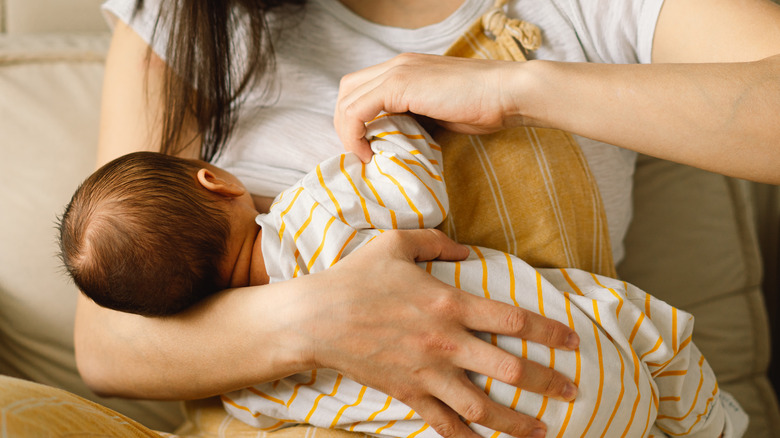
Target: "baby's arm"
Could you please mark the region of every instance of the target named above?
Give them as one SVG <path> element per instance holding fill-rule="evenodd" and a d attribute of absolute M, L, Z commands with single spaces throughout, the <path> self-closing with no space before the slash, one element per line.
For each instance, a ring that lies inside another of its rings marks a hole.
<path fill-rule="evenodd" d="M 327 160 L 319 165 L 316 170 L 305 177 L 302 184 L 316 199 L 336 217 L 356 229 L 432 228 L 441 223 L 448 212 L 448 199 L 443 178 L 441 149 L 428 134 L 411 116 L 403 114 L 383 114 L 367 125 L 368 137 L 375 153 L 370 163 L 364 164 L 354 154 L 349 153 Z"/>

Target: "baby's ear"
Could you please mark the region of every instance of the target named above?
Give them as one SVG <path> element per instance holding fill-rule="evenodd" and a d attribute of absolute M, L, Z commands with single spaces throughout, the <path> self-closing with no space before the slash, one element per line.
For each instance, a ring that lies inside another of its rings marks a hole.
<path fill-rule="evenodd" d="M 243 195 L 245 192 L 245 188 L 237 183 L 223 179 L 209 169 L 202 168 L 198 170 L 196 175 L 197 179 L 201 186 L 213 193 L 227 197 L 237 197 Z"/>

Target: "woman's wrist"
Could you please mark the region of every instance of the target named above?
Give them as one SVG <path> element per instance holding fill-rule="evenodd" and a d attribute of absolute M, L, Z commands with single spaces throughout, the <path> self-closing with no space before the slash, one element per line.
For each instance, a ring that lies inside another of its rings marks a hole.
<path fill-rule="evenodd" d="M 242 351 L 240 360 L 244 365 L 242 387 L 281 378 L 291 374 L 307 371 L 315 368 L 313 349 L 316 332 L 311 320 L 315 305 L 312 299 L 322 287 L 316 276 L 304 276 L 292 280 L 261 286 L 242 288 L 227 292 L 228 297 L 221 300 L 220 306 L 224 308 L 224 312 L 217 306 L 205 311 L 219 312 L 246 322 L 245 332 L 238 335 L 249 339 L 237 345 Z M 235 299 L 237 303 L 230 303 L 230 299 Z"/>
<path fill-rule="evenodd" d="M 300 372 L 311 370 L 317 367 L 315 360 L 315 348 L 317 341 L 317 327 L 315 321 L 315 315 L 320 309 L 316 299 L 328 286 L 324 285 L 320 275 L 307 275 L 290 280 L 265 286 L 275 287 L 282 291 L 276 302 L 267 309 L 269 322 L 258 321 L 261 325 L 254 330 L 258 333 L 268 333 L 272 325 L 275 329 L 275 339 L 269 340 L 275 344 L 275 364 L 273 369 L 280 375 L 276 378 Z M 256 352 L 261 356 L 268 353 Z"/>
<path fill-rule="evenodd" d="M 506 63 L 505 68 L 502 69 L 499 81 L 500 85 L 500 96 L 503 109 L 505 127 L 531 126 L 538 127 L 552 127 L 552 121 L 547 110 L 549 94 L 544 92 L 549 85 L 545 83 L 548 79 L 554 64 L 547 61 L 531 60 L 532 61 Z"/>

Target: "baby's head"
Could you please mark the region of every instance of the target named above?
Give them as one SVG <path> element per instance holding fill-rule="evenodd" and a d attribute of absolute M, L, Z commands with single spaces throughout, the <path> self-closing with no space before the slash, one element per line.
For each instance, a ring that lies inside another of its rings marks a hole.
<path fill-rule="evenodd" d="M 150 316 L 170 315 L 180 311 L 223 288 L 220 266 L 225 255 L 230 232 L 230 218 L 220 204 L 220 196 L 204 188 L 198 181 L 198 171 L 204 167 L 204 163 L 151 152 L 138 152 L 123 156 L 103 166 L 82 183 L 67 206 L 59 224 L 61 257 L 67 270 L 83 293 L 100 305 L 108 308 Z"/>

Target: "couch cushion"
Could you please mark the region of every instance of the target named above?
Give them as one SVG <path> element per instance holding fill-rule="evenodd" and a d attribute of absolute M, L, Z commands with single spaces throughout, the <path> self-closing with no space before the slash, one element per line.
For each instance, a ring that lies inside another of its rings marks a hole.
<path fill-rule="evenodd" d="M 774 437 L 780 430 L 780 416 L 775 395 L 766 376 L 769 357 L 769 335 L 767 318 L 761 290 L 761 264 L 752 215 L 748 183 L 686 166 L 642 156 L 637 163 L 634 193 L 635 199 L 634 218 L 626 240 L 626 258 L 618 269 L 621 277 L 660 298 L 693 314 L 695 318 L 694 340 L 707 358 L 717 375 L 722 388 L 732 393 L 752 418 L 746 437 Z"/>
<path fill-rule="evenodd" d="M 175 403 L 157 403 L 98 398 L 88 390 L 77 373 L 73 350 L 73 320 L 77 291 L 64 273 L 57 258 L 55 221 L 79 183 L 93 170 L 96 153 L 99 102 L 103 70 L 102 65 L 109 38 L 105 33 L 98 36 L 62 37 L 54 36 L 36 37 L 0 36 L 0 126 L 3 158 L 0 162 L 0 203 L 4 212 L 0 215 L 0 338 L 0 372 L 63 388 L 117 410 L 153 428 L 170 431 L 181 422 L 180 407 Z"/>
<path fill-rule="evenodd" d="M 161 438 L 161 435 L 101 405 L 84 399 L 61 389 L 0 375 L 0 408 L 3 414 L 0 422 L 4 437 L 45 437 L 68 436 L 130 438 Z"/>

